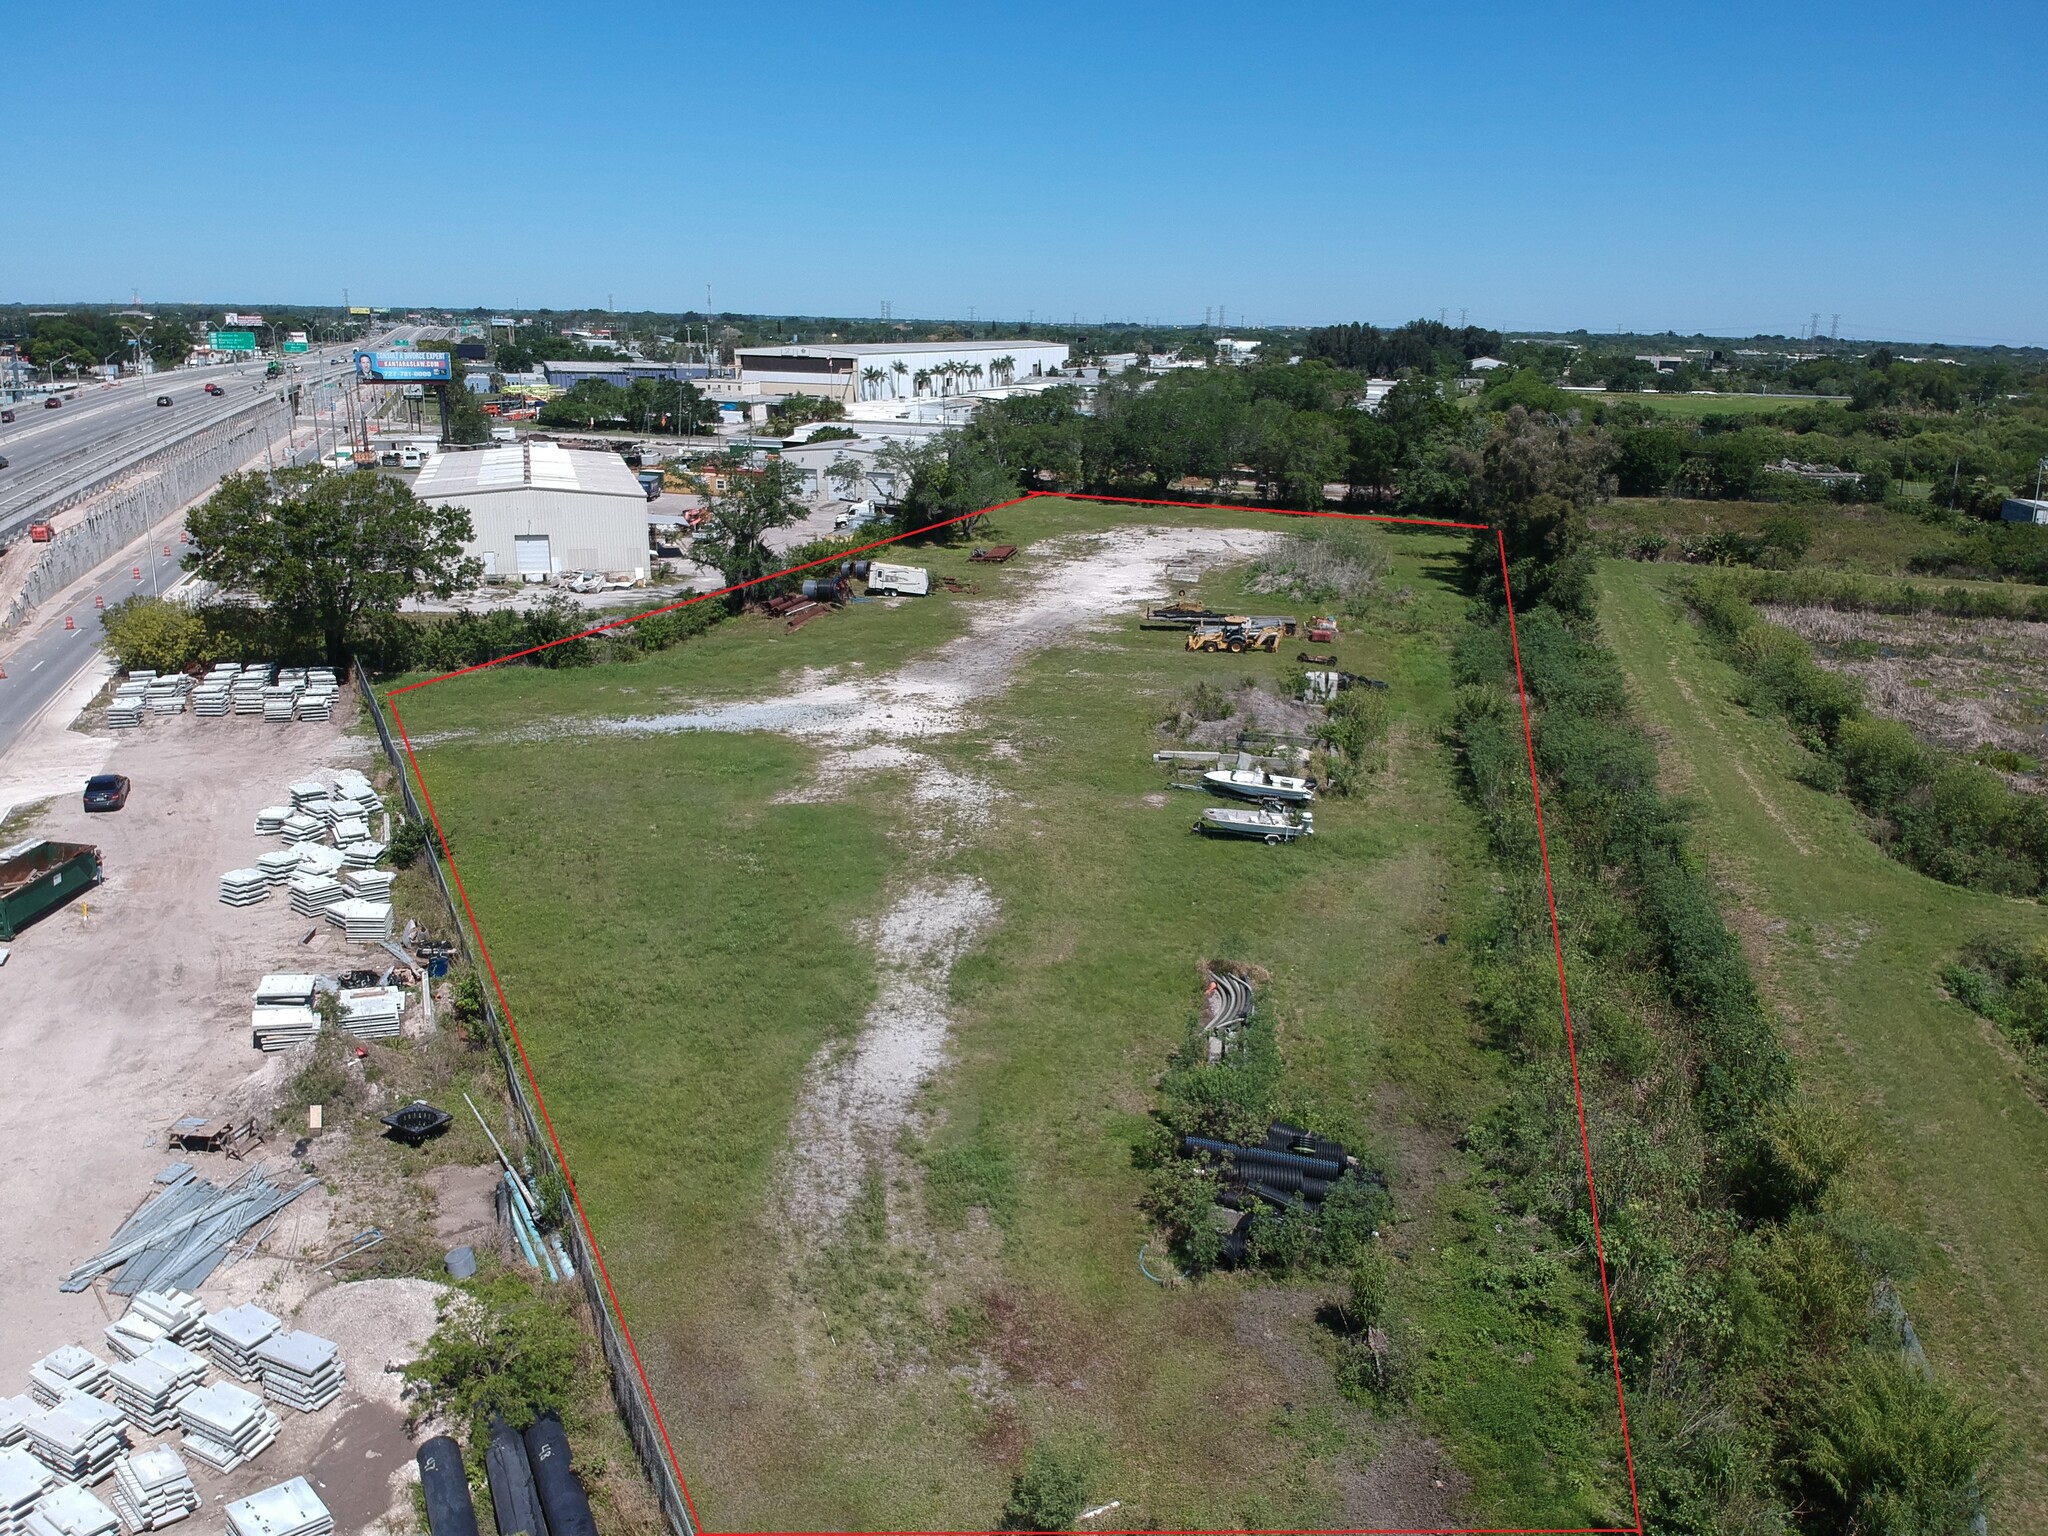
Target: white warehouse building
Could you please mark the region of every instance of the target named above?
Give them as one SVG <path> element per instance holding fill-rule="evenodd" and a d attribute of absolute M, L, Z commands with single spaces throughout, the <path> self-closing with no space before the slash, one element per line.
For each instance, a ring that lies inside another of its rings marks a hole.
<path fill-rule="evenodd" d="M 1068 366 L 1069 348 L 1063 343 L 1011 339 L 934 342 L 830 344 L 738 349 L 734 355 L 740 378 L 766 394 L 803 394 L 827 396 L 844 402 L 952 395 L 1042 375 Z"/>
<path fill-rule="evenodd" d="M 488 449 L 438 452 L 425 462 L 412 488 L 421 501 L 437 505 L 458 504 L 470 513 L 473 534 L 464 551 L 483 560 L 485 576 L 536 580 L 588 570 L 623 579 L 644 579 L 649 563 L 647 499 L 634 471 L 614 452 L 567 449 L 555 443 L 537 442 Z"/>

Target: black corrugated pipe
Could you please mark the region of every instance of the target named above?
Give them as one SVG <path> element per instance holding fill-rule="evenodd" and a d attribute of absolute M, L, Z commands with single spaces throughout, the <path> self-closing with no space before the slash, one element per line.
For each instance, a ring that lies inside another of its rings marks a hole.
<path fill-rule="evenodd" d="M 1278 1168 L 1293 1168 L 1304 1175 L 1335 1180 L 1344 1172 L 1343 1163 L 1331 1159 L 1311 1157 L 1259 1147 L 1245 1147 L 1210 1138 L 1189 1136 L 1182 1139 L 1183 1150 L 1192 1152 L 1199 1151 L 1227 1157 L 1240 1166 L 1254 1165 Z"/>
<path fill-rule="evenodd" d="M 1282 1209 L 1307 1209 L 1307 1203 L 1299 1196 L 1257 1179 L 1242 1180 L 1242 1188 L 1249 1193 L 1257 1196 Z"/>
<path fill-rule="evenodd" d="M 598 1536 L 586 1492 L 572 1467 L 570 1447 L 557 1415 L 551 1411 L 542 1415 L 525 1431 L 525 1443 L 538 1493 L 552 1536 Z"/>
<path fill-rule="evenodd" d="M 493 1415 L 486 1459 L 486 1470 L 499 1536 L 551 1536 L 541 1508 L 523 1441 L 499 1416 Z"/>
<path fill-rule="evenodd" d="M 417 1449 L 416 1458 L 420 1470 L 430 1536 L 479 1536 L 479 1529 L 459 1445 L 448 1435 L 432 1437 Z"/>
<path fill-rule="evenodd" d="M 1269 1128 L 1265 1143 L 1267 1150 L 1285 1151 L 1343 1162 L 1347 1154 L 1342 1144 L 1319 1137 L 1303 1129 L 1275 1121 Z"/>

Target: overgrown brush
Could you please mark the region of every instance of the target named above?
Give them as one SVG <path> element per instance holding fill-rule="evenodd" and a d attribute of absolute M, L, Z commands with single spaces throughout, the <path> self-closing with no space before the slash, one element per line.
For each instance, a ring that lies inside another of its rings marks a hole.
<path fill-rule="evenodd" d="M 1283 534 L 1272 550 L 1253 564 L 1249 585 L 1251 591 L 1285 597 L 1297 603 L 1321 605 L 1355 616 L 1364 613 L 1382 593 L 1391 564 L 1377 537 L 1348 523 L 1328 526 L 1316 524 Z"/>

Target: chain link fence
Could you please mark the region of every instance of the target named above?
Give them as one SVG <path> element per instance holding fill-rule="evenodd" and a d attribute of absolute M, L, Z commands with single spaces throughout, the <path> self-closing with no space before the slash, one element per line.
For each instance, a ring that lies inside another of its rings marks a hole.
<path fill-rule="evenodd" d="M 590 1237 L 580 1220 L 565 1223 L 563 1229 L 596 1326 L 607 1364 L 613 1397 L 674 1536 L 698 1536 L 652 1405 L 641 1389 L 641 1376 L 623 1327 L 611 1309 L 597 1273 Z M 489 987 L 484 988 L 483 1004 L 490 1040 L 499 1057 L 528 1148 L 540 1165 L 557 1173 L 563 1172 L 553 1155 L 553 1144 L 531 1099 L 527 1079 Z M 408 765 L 392 735 L 381 703 L 367 674 L 358 664 L 354 679 L 401 791 L 406 815 L 424 827 L 433 825 L 416 798 Z M 482 971 L 434 838 L 430 837 L 422 855 L 449 915 L 463 958 Z"/>

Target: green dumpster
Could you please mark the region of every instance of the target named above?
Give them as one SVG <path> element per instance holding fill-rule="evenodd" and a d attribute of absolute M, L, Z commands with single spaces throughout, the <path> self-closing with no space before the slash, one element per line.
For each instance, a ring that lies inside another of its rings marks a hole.
<path fill-rule="evenodd" d="M 0 940 L 11 940 L 39 917 L 63 905 L 98 882 L 101 877 L 100 851 L 96 846 L 43 840 L 18 846 L 0 853 Z"/>

